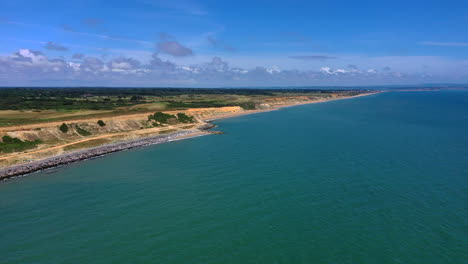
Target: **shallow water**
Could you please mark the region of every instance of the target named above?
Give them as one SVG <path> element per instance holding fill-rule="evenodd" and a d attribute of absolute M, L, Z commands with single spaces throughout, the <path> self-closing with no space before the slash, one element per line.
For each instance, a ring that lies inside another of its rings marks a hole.
<path fill-rule="evenodd" d="M 439 91 L 435 92 L 395 92 L 324 103 L 299 106 L 266 113 L 239 117 L 215 122 L 225 134 L 201 137 L 122 152 L 0 183 L 0 263 L 334 263 L 466 263 L 468 244 L 467 216 L 468 138 L 468 91 Z"/>

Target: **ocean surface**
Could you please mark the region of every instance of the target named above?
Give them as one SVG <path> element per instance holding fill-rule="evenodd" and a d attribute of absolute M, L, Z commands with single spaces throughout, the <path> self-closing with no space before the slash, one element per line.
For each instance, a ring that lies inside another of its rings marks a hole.
<path fill-rule="evenodd" d="M 212 135 L 131 150 L 46 171 L 0 183 L 0 263 L 247 263 L 315 263 L 338 264 L 433 263 L 462 264 L 468 261 L 467 195 L 468 187 L 468 91 L 451 90 L 424 92 L 391 92 L 351 99 L 286 108 L 276 111 L 216 121 L 224 135 Z"/>

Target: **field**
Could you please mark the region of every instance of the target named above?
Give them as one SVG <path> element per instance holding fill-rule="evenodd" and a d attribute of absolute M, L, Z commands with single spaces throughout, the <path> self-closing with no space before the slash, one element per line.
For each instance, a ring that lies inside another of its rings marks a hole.
<path fill-rule="evenodd" d="M 327 90 L 287 89 L 184 89 L 166 88 L 40 88 L 0 88 L 0 127 L 59 121 L 76 120 L 87 118 L 100 118 L 131 114 L 160 111 L 181 110 L 192 108 L 239 106 L 246 110 L 258 109 L 262 102 L 266 99 L 300 96 L 306 96 L 312 99 L 326 98 L 338 93 L 349 95 L 361 93 L 362 91 Z"/>

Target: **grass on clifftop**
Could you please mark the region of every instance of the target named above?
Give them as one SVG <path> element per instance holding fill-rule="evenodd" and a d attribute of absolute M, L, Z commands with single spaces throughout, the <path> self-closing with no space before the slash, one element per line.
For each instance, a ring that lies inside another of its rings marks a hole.
<path fill-rule="evenodd" d="M 68 121 L 86 118 L 100 118 L 117 116 L 136 113 L 144 113 L 156 111 L 179 110 L 190 108 L 197 108 L 239 106 L 246 110 L 256 109 L 258 103 L 267 98 L 294 96 L 305 96 L 316 98 L 327 97 L 333 94 L 339 93 L 343 95 L 354 95 L 364 92 L 357 90 L 324 90 L 302 89 L 218 89 L 212 88 L 208 89 L 174 88 L 38 88 L 0 88 L 0 126 L 8 126 L 57 121 Z"/>

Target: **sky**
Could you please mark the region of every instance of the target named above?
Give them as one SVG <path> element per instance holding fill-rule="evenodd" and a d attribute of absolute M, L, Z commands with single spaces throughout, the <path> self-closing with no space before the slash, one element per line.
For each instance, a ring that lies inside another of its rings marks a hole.
<path fill-rule="evenodd" d="M 398 85 L 433 83 L 468 83 L 468 1 L 418 1 L 414 0 L 372 1 L 317 1 L 279 0 L 275 1 L 155 0 L 112 1 L 94 0 L 43 1 L 39 0 L 1 0 L 0 5 L 0 86 L 123 86 L 156 87 L 339 86 Z"/>

